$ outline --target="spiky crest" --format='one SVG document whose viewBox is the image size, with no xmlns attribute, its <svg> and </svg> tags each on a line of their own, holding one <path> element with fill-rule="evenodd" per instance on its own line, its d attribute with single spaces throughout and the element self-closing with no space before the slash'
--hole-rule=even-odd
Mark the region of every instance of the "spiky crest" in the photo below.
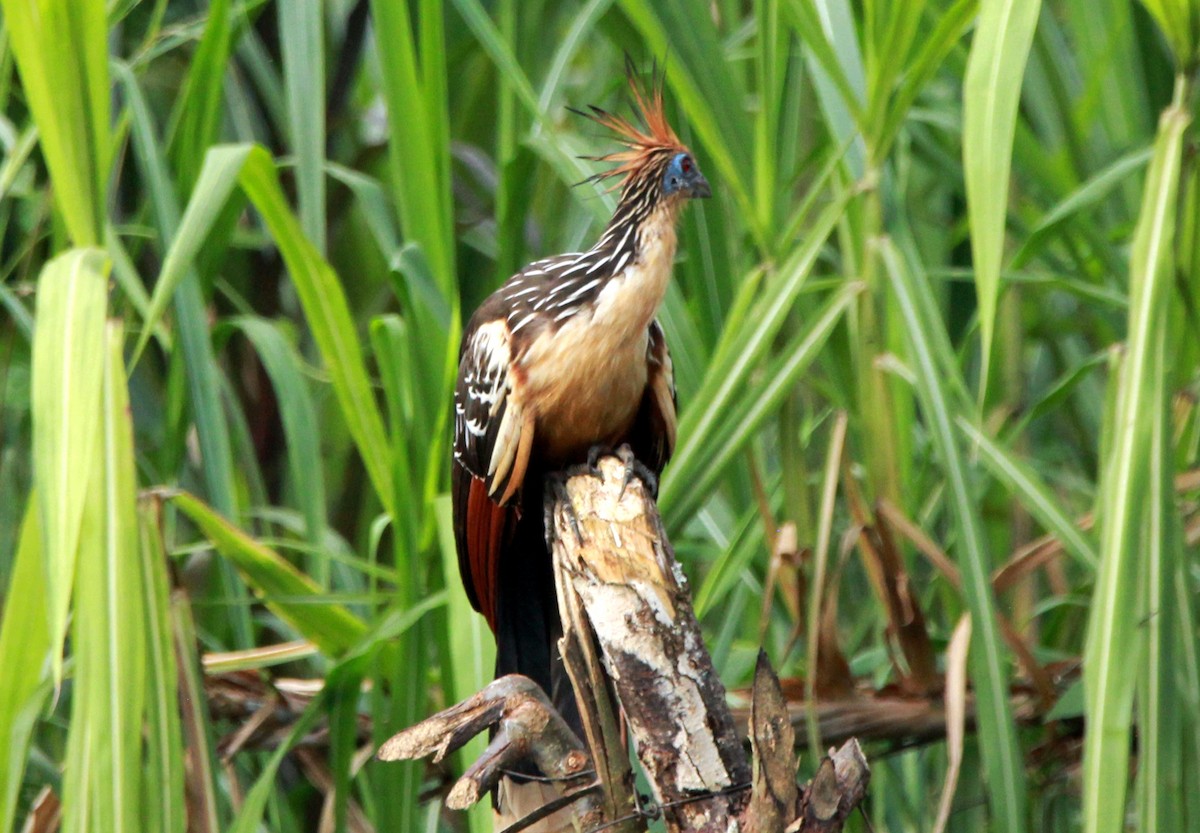
<svg viewBox="0 0 1200 833">
<path fill-rule="evenodd" d="M 605 155 L 584 157 L 592 161 L 614 163 L 613 167 L 593 175 L 583 181 L 598 182 L 619 177 L 609 190 L 622 189 L 640 173 L 650 167 L 660 166 L 676 152 L 688 152 L 666 119 L 663 104 L 663 86 L 665 71 L 660 72 L 657 62 L 653 63 L 649 85 L 644 89 L 639 85 L 636 70 L 631 58 L 626 54 L 626 76 L 641 122 L 640 127 L 624 117 L 590 104 L 587 113 L 571 107 L 571 111 L 590 119 L 612 131 L 626 149 Z"/>
</svg>

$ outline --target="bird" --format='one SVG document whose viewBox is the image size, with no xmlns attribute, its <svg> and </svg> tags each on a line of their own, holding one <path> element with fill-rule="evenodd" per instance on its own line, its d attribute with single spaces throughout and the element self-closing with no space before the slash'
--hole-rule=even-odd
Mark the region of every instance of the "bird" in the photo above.
<svg viewBox="0 0 1200 833">
<path fill-rule="evenodd" d="M 620 194 L 615 211 L 594 245 L 585 251 L 537 259 L 516 273 L 478 307 L 463 330 L 455 390 L 452 477 L 453 523 L 461 577 L 471 605 L 484 616 L 497 641 L 495 676 L 520 673 L 540 684 L 572 728 L 580 732 L 578 713 L 557 646 L 561 631 L 550 556 L 545 537 L 543 502 L 545 476 L 594 458 L 596 450 L 628 445 L 637 461 L 657 477 L 675 448 L 676 398 L 670 353 L 657 315 L 670 279 L 677 248 L 677 220 L 689 199 L 711 197 L 711 188 L 691 152 L 676 135 L 664 114 L 663 75 L 656 66 L 645 89 L 627 60 L 627 82 L 639 116 L 638 123 L 598 107 L 574 111 L 610 131 L 622 148 L 614 152 L 587 158 L 608 166 L 584 182 L 607 183 Z"/>
</svg>

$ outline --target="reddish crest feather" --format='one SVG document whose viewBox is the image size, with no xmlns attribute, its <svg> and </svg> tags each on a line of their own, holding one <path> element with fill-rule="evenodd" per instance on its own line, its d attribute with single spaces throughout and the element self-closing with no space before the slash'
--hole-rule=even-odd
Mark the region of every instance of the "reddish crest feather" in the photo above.
<svg viewBox="0 0 1200 833">
<path fill-rule="evenodd" d="M 640 87 L 631 61 L 627 60 L 626 71 L 629 87 L 644 127 L 636 126 L 627 119 L 594 106 L 589 107 L 590 112 L 574 111 L 613 131 L 626 149 L 606 155 L 586 158 L 600 162 L 619 163 L 614 167 L 589 177 L 587 181 L 600 181 L 616 177 L 621 177 L 609 190 L 621 189 L 632 178 L 651 164 L 661 163 L 664 158 L 677 152 L 688 152 L 666 119 L 663 104 L 663 75 L 654 68 L 648 89 Z"/>
</svg>

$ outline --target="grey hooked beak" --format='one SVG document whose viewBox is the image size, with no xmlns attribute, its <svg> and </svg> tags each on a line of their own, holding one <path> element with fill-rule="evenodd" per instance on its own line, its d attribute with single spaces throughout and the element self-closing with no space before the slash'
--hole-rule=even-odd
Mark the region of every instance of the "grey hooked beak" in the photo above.
<svg viewBox="0 0 1200 833">
<path fill-rule="evenodd" d="M 712 196 L 711 188 L 707 180 L 698 169 L 693 168 L 688 184 L 688 193 L 691 198 L 708 198 Z"/>
</svg>

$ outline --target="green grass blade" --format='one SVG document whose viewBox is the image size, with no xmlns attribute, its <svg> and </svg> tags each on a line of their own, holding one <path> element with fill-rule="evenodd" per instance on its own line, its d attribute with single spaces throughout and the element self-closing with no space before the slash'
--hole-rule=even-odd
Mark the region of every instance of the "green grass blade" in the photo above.
<svg viewBox="0 0 1200 833">
<path fill-rule="evenodd" d="M 291 146 L 296 160 L 296 182 L 301 226 L 311 243 L 324 255 L 326 247 L 325 172 L 324 168 L 326 135 L 323 3 L 318 0 L 291 0 L 278 7 L 278 16 Z"/>
<path fill-rule="evenodd" d="M 38 127 L 43 154 L 55 187 L 55 200 L 76 246 L 92 246 L 102 243 L 105 212 L 106 180 L 110 155 L 109 88 L 105 3 L 74 0 L 1 0 L 4 22 L 21 76 L 26 100 Z"/>
<path fill-rule="evenodd" d="M 587 41 L 597 23 L 616 0 L 589 0 L 576 14 L 568 31 L 558 43 L 549 69 L 543 79 L 542 88 L 537 100 L 537 111 L 547 112 L 552 104 L 554 94 L 561 84 L 571 60 Z"/>
<path fill-rule="evenodd" d="M 200 170 L 209 146 L 217 140 L 221 124 L 221 104 L 226 78 L 226 70 L 232 46 L 232 26 L 231 0 L 210 0 L 205 18 L 204 30 L 190 63 L 190 68 L 171 121 L 168 156 L 184 193 L 190 190 Z"/>
<path fill-rule="evenodd" d="M 7 312 L 17 331 L 24 340 L 31 341 L 34 328 L 34 320 L 26 306 L 8 286 L 0 283 L 0 303 Z"/>
<path fill-rule="evenodd" d="M 248 152 L 239 176 L 240 184 L 262 217 L 280 251 L 305 312 L 307 322 L 324 360 L 343 415 L 382 505 L 393 515 L 396 497 L 389 461 L 391 456 L 383 422 L 367 374 L 357 331 L 337 275 L 304 234 L 286 202 L 273 161 L 265 150 L 256 146 Z"/>
<path fill-rule="evenodd" d="M 1092 604 L 1083 664 L 1089 731 L 1085 738 L 1083 769 L 1083 814 L 1086 833 L 1112 833 L 1122 828 L 1124 819 L 1132 700 L 1144 633 L 1138 626 L 1136 593 L 1144 531 L 1148 520 L 1143 497 L 1150 488 L 1152 427 L 1166 406 L 1163 396 L 1154 397 L 1154 387 L 1166 371 L 1162 351 L 1155 348 L 1166 327 L 1166 304 L 1173 276 L 1173 241 L 1184 132 L 1191 118 L 1182 104 L 1186 84 L 1178 83 L 1176 103 L 1163 114 L 1147 179 L 1130 257 L 1130 310 L 1124 358 L 1117 379 L 1115 430 L 1105 459 L 1097 514 L 1100 520 L 1100 568 Z"/>
<path fill-rule="evenodd" d="M 167 560 L 161 541 L 159 503 L 145 502 L 139 506 L 140 556 L 146 641 L 146 673 L 145 760 L 141 820 L 147 833 L 183 833 L 187 824 L 184 796 L 183 740 L 178 697 L 177 659 L 172 632 Z"/>
<path fill-rule="evenodd" d="M 1176 60 L 1180 65 L 1187 65 L 1191 63 L 1200 45 L 1200 11 L 1192 0 L 1143 0 L 1143 4 L 1153 15 L 1167 40 L 1170 44 Z"/>
<path fill-rule="evenodd" d="M 976 627 L 972 640 L 970 664 L 972 682 L 976 695 L 981 748 L 990 790 L 989 803 L 998 831 L 1017 833 L 1026 829 L 1026 778 L 1010 706 L 1006 654 L 996 620 L 996 604 L 990 584 L 990 563 L 970 470 L 954 435 L 952 408 L 958 399 L 944 389 L 943 368 L 954 365 L 951 357 L 933 354 L 938 342 L 923 335 L 944 325 L 922 314 L 929 305 L 918 300 L 918 293 L 929 294 L 929 289 L 903 264 L 893 246 L 886 242 L 881 247 L 881 261 L 887 273 L 907 330 L 910 363 L 915 375 L 915 387 L 946 479 L 960 545 L 956 556 L 962 576 L 966 603 Z"/>
<path fill-rule="evenodd" d="M 671 500 L 670 511 L 676 518 L 690 518 L 709 494 L 727 467 L 759 434 L 768 417 L 777 412 L 786 397 L 794 390 L 800 376 L 817 356 L 850 304 L 862 290 L 861 284 L 850 284 L 837 294 L 790 340 L 779 359 L 768 368 L 761 378 L 741 389 L 736 402 L 731 402 L 703 439 L 708 452 L 697 471 L 672 472 L 672 478 L 687 490 Z M 701 442 L 692 438 L 689 443 Z"/>
<path fill-rule="evenodd" d="M 1141 594 L 1138 621 L 1144 623 L 1146 640 L 1146 667 L 1138 676 L 1138 798 L 1140 833 L 1163 833 L 1186 829 L 1182 800 L 1187 790 L 1183 756 L 1185 700 L 1177 697 L 1177 638 L 1191 639 L 1191 628 L 1176 632 L 1177 621 L 1173 588 L 1182 546 L 1178 531 L 1173 492 L 1173 452 L 1168 408 L 1159 406 L 1156 411 L 1149 444 L 1146 516 L 1139 559 Z M 1151 380 L 1151 401 L 1165 403 L 1169 373 L 1163 372 Z M 1155 364 L 1165 371 L 1168 334 L 1165 327 L 1155 337 Z"/>
<path fill-rule="evenodd" d="M 367 660 L 380 646 L 402 637 L 430 611 L 446 603 L 445 596 L 440 594 L 428 598 L 407 611 L 393 611 L 369 632 L 358 630 L 343 657 L 326 676 L 327 683 L 301 714 L 267 762 L 254 785 L 248 793 L 233 824 L 229 829 L 230 833 L 256 833 L 260 828 L 261 819 L 272 793 L 277 772 L 285 757 L 325 713 L 341 688 L 360 682 Z"/>
<path fill-rule="evenodd" d="M 30 741 L 43 702 L 49 691 L 50 634 L 47 628 L 47 589 L 41 554 L 42 538 L 35 496 L 30 502 L 22 527 L 0 625 L 0 667 L 4 667 L 7 681 L 0 689 L 0 748 L 7 750 L 0 758 L 0 829 L 12 830 Z"/>
<path fill-rule="evenodd" d="M 912 61 L 899 79 L 896 90 L 888 97 L 885 117 L 880 124 L 867 127 L 874 132 L 872 151 L 876 159 L 884 159 L 890 152 L 902 126 L 911 114 L 912 105 L 935 77 L 935 73 L 957 44 L 975 17 L 979 0 L 956 0 L 950 7 L 938 13 L 936 25 L 925 37 Z"/>
<path fill-rule="evenodd" d="M 867 95 L 861 47 L 849 4 L 843 0 L 807 0 L 812 3 L 820 33 L 807 33 L 811 26 L 807 24 L 801 31 L 811 51 L 820 37 L 829 44 L 852 94 L 849 98 L 842 92 L 836 78 L 828 75 L 819 52 L 813 51 L 807 56 L 813 73 L 817 97 L 829 132 L 835 144 L 846 146 L 847 150 L 842 158 L 853 180 L 860 178 L 865 173 L 865 154 L 857 119 L 862 110 Z"/>
<path fill-rule="evenodd" d="M 237 177 L 250 151 L 250 146 L 213 147 L 206 155 L 182 218 L 178 223 L 163 261 L 143 324 L 143 329 L 135 348 L 131 364 L 136 363 L 181 282 L 193 268 L 197 257 L 218 218 L 224 210 L 237 183 Z"/>
<path fill-rule="evenodd" d="M 0 200 L 8 197 L 18 177 L 25 169 L 33 149 L 37 146 L 38 134 L 37 127 L 32 125 L 25 129 L 11 148 L 6 148 L 6 154 L 3 162 L 0 166 Z"/>
<path fill-rule="evenodd" d="M 860 85 L 857 89 L 852 85 L 838 55 L 825 32 L 815 4 L 809 0 L 785 0 L 782 6 L 805 47 L 811 51 L 813 58 L 828 77 L 840 95 L 847 112 L 857 115 L 862 107 L 863 88 L 861 75 L 855 79 Z"/>
<path fill-rule="evenodd" d="M 228 829 L 228 833 L 256 833 L 261 829 L 262 817 L 275 787 L 275 777 L 285 757 L 293 748 L 317 723 L 319 718 L 325 715 L 330 697 L 331 688 L 327 683 L 293 723 L 288 732 L 268 759 L 254 785 L 247 793 L 234 821 Z"/>
<path fill-rule="evenodd" d="M 394 500 L 387 439 L 367 374 L 354 323 L 337 275 L 304 234 L 289 207 L 281 189 L 275 164 L 264 149 L 251 145 L 216 146 L 209 151 L 183 221 L 179 225 L 154 293 L 146 327 L 153 327 L 175 288 L 182 285 L 186 270 L 230 198 L 234 183 L 239 183 L 264 220 L 283 257 L 306 314 L 307 322 L 328 368 L 336 396 L 381 501 L 390 510 Z M 147 340 L 144 333 L 138 347 Z"/>
<path fill-rule="evenodd" d="M 717 358 L 708 370 L 704 384 L 681 414 L 678 446 L 663 479 L 659 503 L 669 529 L 677 530 L 687 517 L 674 509 L 685 487 L 705 464 L 711 438 L 720 420 L 737 398 L 742 396 L 749 375 L 768 348 L 793 307 L 796 295 L 807 279 L 827 238 L 835 226 L 846 203 L 839 199 L 827 207 L 809 230 L 805 243 L 780 270 L 779 274 L 755 307 L 755 314 L 749 315 L 743 331 L 726 335 L 727 349 L 718 350 Z"/>
<path fill-rule="evenodd" d="M 181 276 L 174 298 L 178 345 L 183 355 L 190 398 L 189 404 L 199 440 L 203 462 L 202 472 L 209 499 L 220 512 L 233 516 L 237 504 L 233 458 L 228 425 L 221 403 L 221 375 L 208 333 L 208 316 L 198 275 L 192 263 L 180 264 L 187 271 Z M 177 195 L 170 177 L 152 113 L 137 81 L 126 65 L 114 62 L 114 72 L 127 97 L 132 129 L 134 156 L 145 179 L 160 239 L 174 241 L 181 222 Z M 248 620 L 244 613 L 232 618 L 238 640 L 248 645 Z M 156 322 L 151 314 L 145 327 L 151 330 Z"/>
<path fill-rule="evenodd" d="M 1078 187 L 1043 215 L 1031 232 L 1022 242 L 1012 259 L 1011 269 L 1021 269 L 1045 244 L 1045 240 L 1077 214 L 1097 205 L 1133 174 L 1145 167 L 1152 155 L 1152 148 L 1147 147 L 1129 153 L 1117 159 Z"/>
<path fill-rule="evenodd" d="M 534 118 L 544 117 L 540 101 L 510 44 L 506 40 L 489 16 L 486 10 L 478 0 L 453 0 L 455 7 L 504 77 L 506 82 Z"/>
<path fill-rule="evenodd" d="M 1021 83 L 1041 4 L 1040 0 L 981 0 L 980 17 L 974 36 L 963 89 L 963 161 L 980 329 L 982 366 L 978 396 L 982 402 L 987 390 L 991 348 L 999 293 L 1008 204 L 1013 141 L 1021 89 Z"/>
<path fill-rule="evenodd" d="M 685 114 L 689 129 L 700 138 L 703 148 L 711 157 L 722 187 L 732 195 L 756 239 L 761 242 L 766 240 L 766 230 L 756 226 L 753 196 L 753 176 L 749 166 L 754 157 L 751 124 L 742 107 L 743 90 L 723 55 L 722 43 L 710 16 L 696 13 L 695 5 L 687 0 L 668 0 L 652 3 L 642 0 L 621 0 L 620 6 L 643 37 L 652 56 L 669 56 L 666 79 L 673 96 Z"/>
<path fill-rule="evenodd" d="M 141 318 L 145 320 L 150 311 L 150 297 L 123 241 L 110 223 L 105 230 L 105 248 L 112 262 L 112 270 L 116 285 Z M 170 350 L 174 341 L 161 322 L 154 330 L 153 335 L 164 350 Z"/>
<path fill-rule="evenodd" d="M 80 540 L 80 531 L 97 437 L 95 418 L 101 405 L 108 264 L 102 251 L 73 250 L 48 263 L 40 276 L 32 361 L 32 397 L 34 470 L 41 507 L 44 555 L 49 582 L 47 603 L 54 656 L 53 674 L 56 684 L 62 680 L 61 646 L 64 638 Z"/>
<path fill-rule="evenodd" d="M 912 0 L 908 3 L 891 5 L 884 10 L 872 2 L 865 7 L 867 21 L 874 18 L 879 25 L 873 28 L 868 22 L 863 38 L 866 51 L 866 78 L 868 93 L 867 109 L 864 115 L 864 124 L 874 127 L 882 125 L 891 106 L 891 100 L 901 78 L 908 73 L 909 57 L 914 48 L 927 0 Z M 922 32 L 921 41 L 932 40 L 932 32 Z"/>
<path fill-rule="evenodd" d="M 1184 760 L 1183 773 L 1200 772 L 1200 647 L 1195 640 L 1185 636 L 1195 633 L 1200 621 L 1196 618 L 1194 594 L 1191 589 L 1185 559 L 1180 559 L 1170 591 L 1175 597 L 1173 606 L 1176 613 L 1176 629 L 1185 637 L 1178 640 L 1176 681 L 1179 710 L 1184 718 L 1181 739 L 1184 746 Z M 1200 802 L 1191 790 L 1186 789 L 1182 791 L 1188 819 L 1200 819 Z"/>
<path fill-rule="evenodd" d="M 695 609 L 698 617 L 702 619 L 725 597 L 730 593 L 756 555 L 761 554 L 763 545 L 761 517 L 756 507 L 748 510 L 730 526 L 732 533 L 728 542 L 718 558 L 713 561 L 709 570 L 695 595 Z"/>
<path fill-rule="evenodd" d="M 305 638 L 310 640 L 329 656 L 338 656 L 350 648 L 366 631 L 364 623 L 340 604 L 325 601 L 320 587 L 275 552 L 239 530 L 196 498 L 184 492 L 172 496 L 172 503 L 191 519 L 222 555 L 231 561 L 270 610 Z"/>
<path fill-rule="evenodd" d="M 199 642 L 189 599 L 185 591 L 176 589 L 171 598 L 171 633 L 176 650 L 180 693 L 179 706 L 186 744 L 189 796 L 188 829 L 209 833 L 219 833 L 223 830 L 218 805 L 217 779 L 214 770 L 217 759 L 198 649 Z"/>
<path fill-rule="evenodd" d="M 291 485 L 305 520 L 305 537 L 311 544 L 320 544 L 325 526 L 325 488 L 322 473 L 313 471 L 312 462 L 321 458 L 321 449 L 317 413 L 308 385 L 303 376 L 300 355 L 278 326 L 266 319 L 251 317 L 236 317 L 229 322 L 251 342 L 273 385 L 286 440 Z M 321 586 L 328 587 L 328 561 L 323 558 L 313 561 L 310 572 Z"/>
<path fill-rule="evenodd" d="M 980 459 L 1022 502 L 1025 507 L 1047 530 L 1058 538 L 1069 553 L 1089 569 L 1094 570 L 1098 562 L 1095 547 L 1061 508 L 1051 492 L 1042 482 L 1040 476 L 1032 467 L 1003 448 L 960 415 L 957 423 L 980 453 Z"/>
<path fill-rule="evenodd" d="M 1068 128 L 1076 134 L 1070 141 L 1084 144 L 1077 156 L 1097 166 L 1109 160 L 1119 151 L 1139 144 L 1149 138 L 1153 128 L 1153 100 L 1145 94 L 1152 71 L 1150 53 L 1158 53 L 1160 47 L 1139 36 L 1137 5 L 1126 0 L 1067 0 L 1061 4 L 1063 21 L 1073 47 L 1070 51 L 1055 50 L 1053 57 L 1062 75 L 1077 78 L 1082 89 L 1076 90 L 1066 118 Z M 1135 188 L 1124 189 L 1119 209 L 1122 217 L 1128 219 L 1136 209 L 1137 193 Z"/>
<path fill-rule="evenodd" d="M 96 447 L 80 540 L 79 576 L 72 645 L 76 662 L 69 744 L 88 765 L 75 777 L 69 777 L 63 799 L 64 829 L 102 833 L 140 830 L 141 731 L 146 672 L 142 577 L 138 555 L 139 541 L 132 425 L 122 355 L 123 331 L 118 323 L 109 326 L 103 354 L 103 394 L 99 420 L 92 423 L 101 435 Z"/>
<path fill-rule="evenodd" d="M 383 74 L 383 85 L 388 107 L 391 137 L 389 151 L 395 195 L 406 238 L 422 246 L 440 288 L 457 298 L 453 238 L 453 212 L 450 200 L 449 155 L 446 101 L 435 99 L 423 74 L 409 10 L 406 6 L 385 0 L 372 0 L 373 26 Z M 437 56 L 425 52 L 421 57 L 428 62 L 437 62 Z M 441 16 L 440 2 L 437 8 L 422 12 Z M 444 48 L 439 43 L 436 50 L 441 53 Z"/>
</svg>

